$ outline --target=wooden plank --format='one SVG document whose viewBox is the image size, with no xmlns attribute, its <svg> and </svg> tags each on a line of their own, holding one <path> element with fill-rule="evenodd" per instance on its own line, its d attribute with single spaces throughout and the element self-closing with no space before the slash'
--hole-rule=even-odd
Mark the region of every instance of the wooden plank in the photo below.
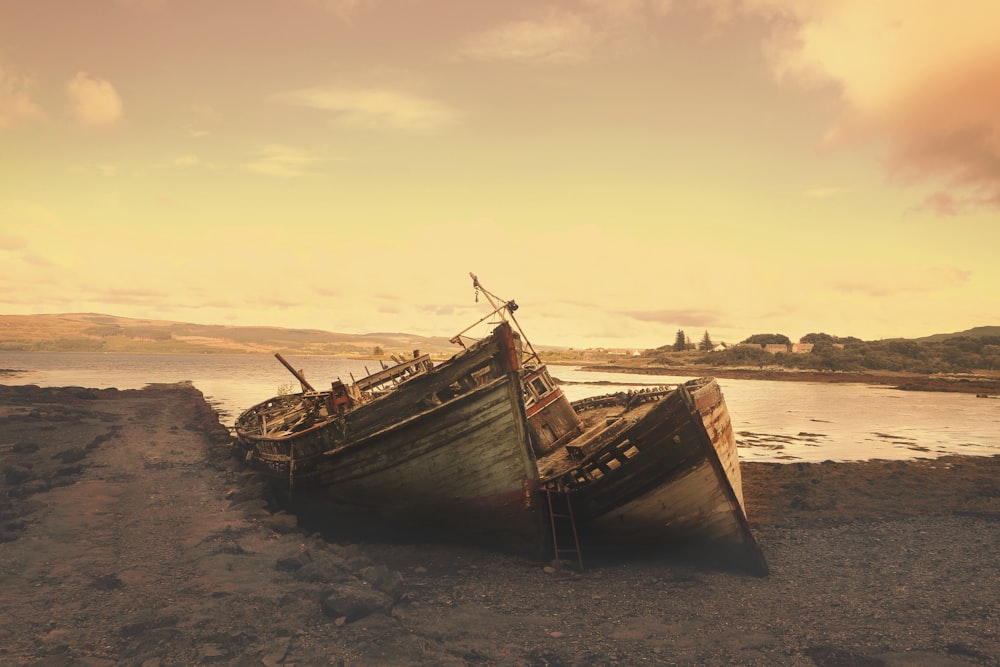
<svg viewBox="0 0 1000 667">
<path fill-rule="evenodd" d="M 426 354 L 377 372 L 356 381 L 355 385 L 363 391 L 370 391 L 373 387 L 393 381 L 405 376 L 411 375 L 414 371 L 419 373 L 424 372 L 427 364 L 430 364 L 430 356 Z"/>
</svg>

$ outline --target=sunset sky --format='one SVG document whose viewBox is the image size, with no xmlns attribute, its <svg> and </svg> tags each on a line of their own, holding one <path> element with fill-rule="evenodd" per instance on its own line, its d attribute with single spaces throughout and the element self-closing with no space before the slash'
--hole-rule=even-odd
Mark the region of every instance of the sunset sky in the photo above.
<svg viewBox="0 0 1000 667">
<path fill-rule="evenodd" d="M 1000 7 L 996 0 L 504 0 L 0 0 L 0 314 L 89 312 L 210 324 L 304 327 L 351 333 L 391 331 L 450 336 L 483 314 L 467 273 L 476 272 L 486 287 L 520 304 L 518 318 L 535 344 L 650 348 L 674 342 L 676 331 L 734 343 L 754 333 L 782 333 L 795 340 L 812 331 L 866 339 L 914 337 L 1000 323 Z"/>
</svg>

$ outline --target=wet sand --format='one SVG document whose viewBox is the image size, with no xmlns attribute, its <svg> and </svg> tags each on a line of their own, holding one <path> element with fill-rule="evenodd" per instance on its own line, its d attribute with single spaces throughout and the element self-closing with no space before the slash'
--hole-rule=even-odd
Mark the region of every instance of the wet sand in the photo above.
<svg viewBox="0 0 1000 667">
<path fill-rule="evenodd" d="M 758 578 L 719 568 L 690 554 L 584 555 L 586 568 L 580 572 L 462 545 L 368 540 L 310 533 L 282 509 L 263 483 L 231 457 L 226 431 L 199 391 L 189 385 L 158 385 L 135 391 L 0 386 L 0 665 L 633 665 L 1000 665 L 1000 457 L 854 463 L 743 464 L 744 489 L 750 521 L 771 567 L 770 577 Z"/>
</svg>

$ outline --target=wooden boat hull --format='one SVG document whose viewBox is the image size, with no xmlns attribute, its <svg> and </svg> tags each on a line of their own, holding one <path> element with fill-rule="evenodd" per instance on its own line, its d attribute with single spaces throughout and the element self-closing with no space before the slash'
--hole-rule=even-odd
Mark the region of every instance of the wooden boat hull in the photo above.
<svg viewBox="0 0 1000 667">
<path fill-rule="evenodd" d="M 741 562 L 753 573 L 767 574 L 766 562 L 750 530 L 744 510 L 737 448 L 724 399 L 714 379 L 705 378 L 688 383 L 667 396 L 637 422 L 622 432 L 610 450 L 635 452 L 629 457 L 621 456 L 604 459 L 604 465 L 618 461 L 612 473 L 573 488 L 570 495 L 581 529 L 582 540 L 599 544 L 627 544 L 638 547 L 708 544 Z"/>
<path fill-rule="evenodd" d="M 499 344 L 482 346 L 457 357 L 431 375 L 422 376 L 404 383 L 387 395 L 340 417 L 334 414 L 307 423 L 306 427 L 272 430 L 269 425 L 275 415 L 304 414 L 322 407 L 323 395 L 311 398 L 304 394 L 276 397 L 250 408 L 237 419 L 235 429 L 238 443 L 246 452 L 247 461 L 270 476 L 287 478 L 290 486 L 306 483 L 314 476 L 329 468 L 331 456 L 342 449 L 356 449 L 361 442 L 368 442 L 373 435 L 390 431 L 406 423 L 415 422 L 420 415 L 432 415 L 483 382 L 503 378 L 516 383 L 516 378 L 508 377 L 510 371 Z M 460 391 L 454 391 L 451 387 L 479 373 L 482 379 Z"/>
<path fill-rule="evenodd" d="M 509 378 L 502 378 L 437 409 L 381 431 L 322 457 L 306 488 L 295 493 L 308 495 L 316 492 L 334 504 L 352 507 L 389 524 L 415 526 L 434 535 L 454 536 L 519 552 L 540 555 L 543 542 L 545 516 L 537 505 L 537 475 L 518 401 L 520 388 Z"/>
<path fill-rule="evenodd" d="M 540 557 L 544 553 L 546 516 L 538 504 L 538 475 L 530 439 L 518 371 L 511 364 L 517 343 L 508 328 L 488 344 L 471 349 L 429 374 L 406 381 L 387 395 L 340 418 L 331 417 L 298 432 L 269 434 L 260 424 L 261 416 L 286 411 L 306 397 L 274 398 L 250 409 L 237 420 L 236 433 L 244 460 L 290 489 L 297 506 L 341 510 L 391 526 L 405 526 L 438 536 L 449 536 Z"/>
<path fill-rule="evenodd" d="M 747 523 L 743 504 L 738 454 L 725 402 L 714 378 L 704 378 L 655 394 L 609 396 L 590 401 L 592 422 L 588 428 L 557 387 L 543 387 L 550 398 L 535 397 L 531 412 L 526 406 L 530 396 L 524 377 L 537 378 L 543 367 L 520 368 L 518 342 L 509 327 L 500 326 L 491 337 L 423 375 L 407 380 L 387 394 L 344 414 L 333 411 L 312 422 L 304 417 L 324 404 L 314 396 L 278 397 L 249 410 L 236 421 L 237 440 L 246 461 L 285 484 L 299 503 L 349 508 L 350 514 L 537 556 L 553 553 L 555 530 L 541 493 L 554 491 L 570 501 L 584 545 L 607 544 L 637 546 L 702 543 L 736 554 L 757 574 L 768 568 Z"/>
</svg>

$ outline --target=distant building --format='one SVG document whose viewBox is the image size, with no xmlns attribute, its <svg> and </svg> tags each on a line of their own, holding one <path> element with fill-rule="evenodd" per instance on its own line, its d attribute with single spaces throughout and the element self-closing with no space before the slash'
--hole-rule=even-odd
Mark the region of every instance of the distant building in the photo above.
<svg viewBox="0 0 1000 667">
<path fill-rule="evenodd" d="M 792 346 L 792 350 L 791 350 L 793 354 L 807 354 L 812 352 L 814 345 L 813 343 L 801 343 L 793 343 Z"/>
<path fill-rule="evenodd" d="M 763 349 L 767 352 L 773 355 L 780 353 L 788 353 L 788 346 L 784 344 L 766 344 Z"/>
</svg>

